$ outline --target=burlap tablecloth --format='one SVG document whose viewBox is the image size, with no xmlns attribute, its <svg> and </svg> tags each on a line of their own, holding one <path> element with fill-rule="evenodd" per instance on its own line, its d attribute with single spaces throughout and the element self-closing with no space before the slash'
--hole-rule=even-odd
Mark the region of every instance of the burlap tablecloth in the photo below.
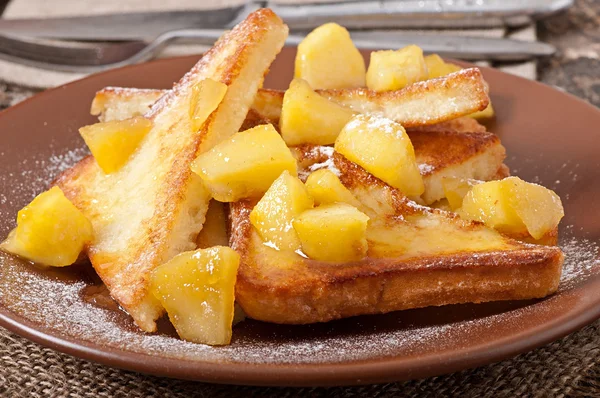
<svg viewBox="0 0 600 398">
<path fill-rule="evenodd" d="M 591 397 L 600 395 L 600 321 L 547 346 L 500 363 L 449 375 L 414 381 L 359 387 L 309 388 L 268 388 L 207 384 L 148 376 L 114 369 L 71 357 L 37 345 L 4 330 L 0 331 L 0 397 L 165 397 L 232 397 L 236 396 L 253 397 L 292 397 L 299 396 L 322 397 L 432 397 L 458 396 L 463 397 Z"/>
<path fill-rule="evenodd" d="M 332 397 L 405 397 L 435 397 L 450 396 L 473 397 L 557 397 L 577 396 L 584 397 L 600 396 L 600 321 L 553 343 L 507 361 L 449 375 L 414 381 L 359 387 L 313 388 L 267 388 L 217 385 L 160 378 L 110 368 L 62 354 L 35 344 L 0 328 L 0 397 L 230 397 L 234 396 L 261 397 L 271 396 L 286 397 L 299 396 Z M 600 107 L 600 0 L 577 0 L 576 5 L 568 14 L 555 17 L 537 26 L 540 38 L 558 46 L 561 52 L 558 57 L 542 63 L 538 73 L 542 81 L 556 85 Z M 17 86 L 0 82 L 0 107 L 10 106 L 33 92 Z M 84 1 L 61 0 L 73 4 Z M 140 4 L 147 1 L 135 0 Z"/>
</svg>

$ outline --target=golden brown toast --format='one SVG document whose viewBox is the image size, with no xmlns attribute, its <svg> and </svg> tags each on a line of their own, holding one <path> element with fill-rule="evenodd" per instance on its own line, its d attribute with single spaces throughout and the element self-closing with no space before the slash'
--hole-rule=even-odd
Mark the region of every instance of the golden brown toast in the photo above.
<svg viewBox="0 0 600 398">
<path fill-rule="evenodd" d="M 333 101 L 350 108 L 360 113 L 382 116 L 398 122 L 405 128 L 435 124 L 469 115 L 477 110 L 485 109 L 489 105 L 488 86 L 478 68 L 470 68 L 458 71 L 439 78 L 418 82 L 396 91 L 378 92 L 362 88 L 349 90 L 330 90 L 318 92 Z"/>
<path fill-rule="evenodd" d="M 401 90 L 385 92 L 377 92 L 362 88 L 335 90 L 316 90 L 319 94 L 337 103 L 349 107 L 357 112 L 383 116 L 396 121 L 407 128 L 428 126 L 448 122 L 439 128 L 443 130 L 458 130 L 472 132 L 485 131 L 484 127 L 471 118 L 462 119 L 461 117 L 486 108 L 489 102 L 488 88 L 480 71 L 476 68 L 462 70 L 442 77 L 416 83 Z M 163 90 L 108 87 L 97 93 L 92 106 L 92 114 L 99 115 L 101 120 L 110 119 L 122 119 L 126 115 L 142 114 L 161 94 Z M 277 125 L 280 117 L 284 92 L 279 90 L 259 89 L 255 99 L 252 108 Z"/>
<path fill-rule="evenodd" d="M 417 131 L 410 131 L 408 134 L 414 147 L 416 160 L 425 186 L 425 190 L 421 197 L 423 203 L 429 205 L 445 197 L 442 182 L 445 177 L 454 177 L 487 181 L 496 179 L 507 172 L 507 168 L 502 163 L 505 157 L 505 149 L 496 135 L 487 132 L 479 133 L 464 133 L 456 131 L 439 131 L 433 130 L 429 132 Z M 303 145 L 291 149 L 305 171 L 313 171 L 327 164 L 331 150 L 323 150 L 314 145 Z M 314 157 L 314 153 L 320 153 L 318 157 Z"/>
<path fill-rule="evenodd" d="M 145 115 L 153 122 L 153 127 L 125 166 L 113 174 L 105 175 L 91 156 L 60 176 L 56 182 L 68 197 L 92 222 L 96 236 L 87 251 L 92 264 L 112 295 L 144 331 L 155 331 L 155 321 L 162 313 L 162 307 L 148 291 L 148 279 L 153 269 L 183 251 L 195 248 L 195 240 L 203 224 L 210 197 L 200 180 L 190 169 L 191 162 L 201 153 L 238 131 L 243 122 L 269 66 L 282 47 L 287 36 L 287 26 L 270 10 L 262 9 L 251 14 L 233 30 L 225 34 L 175 86 L 161 97 Z M 228 85 L 227 93 L 218 107 L 209 117 L 199 131 L 193 131 L 188 114 L 190 97 L 195 85 L 207 77 Z"/>
<path fill-rule="evenodd" d="M 316 90 L 316 92 L 332 101 L 349 108 L 359 113 L 381 116 L 391 119 L 401 124 L 406 128 L 431 125 L 455 119 L 486 108 L 489 103 L 488 87 L 479 69 L 475 68 L 461 70 L 442 77 L 414 83 L 400 90 L 384 92 L 378 92 L 364 88 Z M 275 122 L 279 121 L 283 99 L 283 91 L 263 89 L 258 92 L 253 107 L 266 117 Z"/>
<path fill-rule="evenodd" d="M 450 213 L 418 206 L 362 169 L 336 154 L 331 160 L 331 151 L 306 146 L 302 149 L 296 149 L 301 167 L 335 165 L 340 171 L 343 183 L 370 209 L 371 223 L 369 230 L 370 253 L 368 259 L 352 264 L 325 264 L 306 259 L 294 253 L 279 252 L 264 246 L 250 225 L 247 218 L 253 202 L 233 203 L 231 214 L 232 245 L 243 253 L 244 259 L 238 280 L 238 299 L 252 318 L 281 323 L 308 323 L 325 321 L 348 316 L 454 303 L 542 297 L 556 290 L 563 257 L 559 249 L 534 246 L 513 241 L 480 224 L 462 221 Z M 485 128 L 471 118 L 451 118 L 471 113 L 471 107 L 484 104 L 472 96 L 460 113 L 419 114 L 412 128 L 408 129 L 426 185 L 440 187 L 444 169 L 453 170 L 450 174 L 487 180 L 506 174 L 507 168 L 502 164 L 504 150 L 496 136 L 485 132 Z M 144 90 L 108 88 L 99 92 L 94 102 L 93 112 L 106 119 L 129 117 L 136 112 L 142 113 L 161 93 L 156 90 Z M 247 128 L 265 122 L 265 118 L 277 121 L 281 109 L 282 91 L 260 90 L 244 123 Z M 436 90 L 448 89 L 439 84 L 432 89 L 409 90 L 410 100 L 421 101 L 423 93 L 430 95 L 429 100 L 439 98 Z M 349 97 L 347 92 L 334 92 L 340 101 L 370 101 L 362 88 Z M 360 105 L 361 109 L 387 109 L 380 101 L 367 106 Z M 395 106 L 402 107 L 403 96 L 388 98 Z M 466 81 L 463 77 L 457 81 L 462 84 Z M 488 93 L 484 83 L 482 92 Z M 379 97 L 371 93 L 371 99 Z"/>
<path fill-rule="evenodd" d="M 496 135 L 487 132 L 473 133 L 462 133 L 454 131 L 410 131 L 408 134 L 415 150 L 416 160 L 425 185 L 425 191 L 421 197 L 426 205 L 445 197 L 442 182 L 445 177 L 454 177 L 487 181 L 494 179 L 503 164 L 506 152 L 499 139 Z"/>
<path fill-rule="evenodd" d="M 128 88 L 112 87 L 107 87 L 97 92 L 92 102 L 90 113 L 95 116 L 98 116 L 101 122 L 116 120 L 122 120 L 136 116 L 143 115 L 149 111 L 154 103 L 170 90 Z"/>
<path fill-rule="evenodd" d="M 319 93 L 339 103 L 370 112 L 401 115 L 404 106 L 417 110 L 411 114 L 406 113 L 402 122 L 414 127 L 407 130 L 413 143 L 425 185 L 425 193 L 421 196 L 425 204 L 430 204 L 444 197 L 442 179 L 447 176 L 485 180 L 493 179 L 505 156 L 505 150 L 496 136 L 485 132 L 485 127 L 470 117 L 449 118 L 472 113 L 473 109 L 484 107 L 487 102 L 487 87 L 478 69 L 468 69 L 441 78 L 418 83 L 413 87 L 393 92 L 377 93 L 362 89 L 332 90 L 318 90 Z M 162 90 L 147 90 L 107 87 L 97 93 L 92 106 L 92 113 L 100 116 L 102 120 L 130 117 L 144 111 L 160 94 Z M 276 90 L 260 89 L 253 103 L 253 112 L 248 115 L 248 122 L 253 117 L 266 118 L 276 125 L 280 115 L 284 92 Z M 437 101 L 441 103 L 445 95 L 455 95 L 464 91 L 471 93 L 466 100 L 462 97 L 456 101 L 459 105 L 444 114 L 443 107 L 437 105 Z M 458 133 L 485 133 L 480 135 L 468 134 L 462 137 Z M 426 124 L 433 119 L 438 124 Z M 409 115 L 417 115 L 415 120 L 410 119 Z"/>
<path fill-rule="evenodd" d="M 407 130 L 415 148 L 416 158 L 425 182 L 425 193 L 421 196 L 425 204 L 430 204 L 444 197 L 442 179 L 446 176 L 451 176 L 488 181 L 494 179 L 502 165 L 505 155 L 505 150 L 496 136 L 485 132 L 485 127 L 470 117 L 460 117 L 436 124 L 414 127 Z M 92 106 L 92 114 L 99 115 L 102 120 L 118 120 L 141 114 L 163 92 L 159 90 L 149 90 L 108 87 L 97 93 Z M 252 111 L 247 116 L 244 128 L 252 125 L 256 118 L 269 120 L 276 125 L 280 114 L 283 92 L 274 90 L 260 89 L 255 99 Z M 343 90 L 320 90 L 321 93 L 341 93 Z M 357 90 L 344 90 L 349 93 Z M 460 133 L 467 133 L 463 137 Z"/>
<path fill-rule="evenodd" d="M 406 129 L 408 133 L 415 132 L 444 132 L 451 131 L 461 133 L 482 133 L 487 131 L 485 126 L 481 124 L 474 118 L 468 116 L 465 116 L 435 124 L 420 126 L 414 126 Z"/>
<path fill-rule="evenodd" d="M 249 221 L 249 214 L 254 205 L 254 201 L 243 201 L 232 204 L 230 216 L 231 246 L 242 255 L 236 288 L 236 299 L 249 317 L 275 323 L 302 324 L 327 321 L 356 315 L 382 313 L 398 310 L 458 303 L 537 298 L 546 296 L 557 289 L 562 269 L 563 255 L 560 249 L 517 242 L 479 223 L 463 221 L 451 213 L 418 205 L 353 163 L 334 152 L 333 164 L 345 186 L 365 205 L 371 218 L 367 232 L 369 246 L 368 257 L 358 262 L 337 264 L 315 261 L 293 252 L 280 251 L 264 245 Z M 315 152 L 314 156 L 322 159 L 322 154 Z"/>
</svg>

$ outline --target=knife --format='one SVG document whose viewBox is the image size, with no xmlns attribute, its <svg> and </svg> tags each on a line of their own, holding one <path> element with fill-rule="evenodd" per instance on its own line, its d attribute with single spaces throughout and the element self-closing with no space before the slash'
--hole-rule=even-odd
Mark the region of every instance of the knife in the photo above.
<svg viewBox="0 0 600 398">
<path fill-rule="evenodd" d="M 180 41 L 211 45 L 223 34 L 223 30 L 215 29 L 186 29 L 170 31 L 159 36 L 149 44 L 142 41 L 110 42 L 80 42 L 19 38 L 0 35 L 0 59 L 46 69 L 85 73 L 92 73 L 108 69 L 145 61 L 151 59 L 167 45 L 174 41 Z M 469 60 L 487 60 L 520 61 L 527 60 L 535 57 L 552 55 L 555 49 L 546 43 L 517 41 L 508 39 L 484 38 L 428 34 L 411 34 L 395 32 L 367 31 L 350 32 L 354 43 L 358 48 L 373 49 L 400 48 L 410 44 L 417 44 L 427 53 L 437 53 L 445 57 Z M 293 33 L 286 41 L 286 45 L 298 45 L 304 37 Z"/>
<path fill-rule="evenodd" d="M 0 19 L 0 35 L 14 35 L 44 38 L 97 41 L 124 41 L 137 40 L 150 41 L 162 33 L 173 30 L 191 28 L 214 29 L 229 29 L 245 18 L 249 13 L 261 7 L 269 7 L 281 17 L 292 30 L 305 30 L 314 28 L 326 22 L 336 22 L 348 28 L 460 28 L 520 26 L 562 10 L 572 5 L 574 0 L 398 0 L 384 1 L 365 0 L 330 3 L 300 4 L 282 4 L 260 1 L 252 1 L 243 5 L 218 9 L 116 14 L 39 19 Z"/>
</svg>

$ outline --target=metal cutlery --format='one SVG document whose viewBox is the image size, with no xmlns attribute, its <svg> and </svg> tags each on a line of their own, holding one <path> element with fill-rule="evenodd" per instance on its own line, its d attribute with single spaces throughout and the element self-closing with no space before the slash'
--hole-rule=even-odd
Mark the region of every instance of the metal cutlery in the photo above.
<svg viewBox="0 0 600 398">
<path fill-rule="evenodd" d="M 175 41 L 211 45 L 222 35 L 223 30 L 213 29 L 185 29 L 163 33 L 149 43 L 138 41 L 115 43 L 77 43 L 60 41 L 36 40 L 4 36 L 0 36 L 0 58 L 45 69 L 90 73 L 150 60 L 169 44 Z M 555 49 L 550 45 L 538 42 L 529 42 L 505 39 L 442 35 L 436 34 L 411 34 L 395 31 L 361 31 L 350 33 L 357 48 L 376 49 L 400 48 L 410 44 L 418 44 L 426 53 L 437 53 L 443 56 L 468 60 L 487 60 L 520 61 L 536 57 L 553 55 Z M 293 34 L 288 37 L 286 45 L 296 45 L 303 39 L 302 35 Z"/>
<path fill-rule="evenodd" d="M 77 40 L 111 41 L 138 40 L 149 41 L 170 30 L 195 28 L 210 29 L 229 29 L 242 20 L 251 12 L 261 7 L 269 7 L 285 20 L 291 30 L 309 30 L 327 22 L 336 22 L 350 29 L 363 28 L 471 28 L 512 27 L 526 25 L 535 19 L 544 17 L 571 6 L 574 0 L 369 0 L 323 3 L 281 4 L 269 1 L 251 1 L 242 5 L 216 9 L 134 13 L 40 19 L 0 19 L 0 35 L 12 35 Z"/>
</svg>

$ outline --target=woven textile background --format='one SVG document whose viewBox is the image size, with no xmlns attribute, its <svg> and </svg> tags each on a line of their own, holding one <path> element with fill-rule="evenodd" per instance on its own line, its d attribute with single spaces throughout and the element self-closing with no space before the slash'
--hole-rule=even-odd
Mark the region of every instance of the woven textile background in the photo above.
<svg viewBox="0 0 600 398">
<path fill-rule="evenodd" d="M 268 388 L 216 385 L 159 378 L 110 368 L 74 358 L 37 345 L 0 328 L 0 397 L 239 397 L 293 397 L 297 396 L 326 397 L 441 397 L 445 396 L 474 397 L 585 397 L 600 396 L 600 320 L 565 338 L 533 351 L 496 364 L 443 376 L 401 383 L 341 388 Z M 577 0 L 575 7 L 565 15 L 556 16 L 538 25 L 537 32 L 540 39 L 553 43 L 561 50 L 557 57 L 540 63 L 537 76 L 545 83 L 556 85 L 600 107 L 600 0 Z M 104 7 L 103 2 L 80 0 L 18 0 L 7 10 L 15 15 L 24 15 L 28 12 L 43 11 L 58 13 L 61 7 L 76 8 L 85 3 Z M 36 91 L 0 80 L 0 107 L 10 106 Z M 120 3 L 133 7 L 137 4 L 183 4 L 185 0 L 137 0 Z"/>
</svg>

